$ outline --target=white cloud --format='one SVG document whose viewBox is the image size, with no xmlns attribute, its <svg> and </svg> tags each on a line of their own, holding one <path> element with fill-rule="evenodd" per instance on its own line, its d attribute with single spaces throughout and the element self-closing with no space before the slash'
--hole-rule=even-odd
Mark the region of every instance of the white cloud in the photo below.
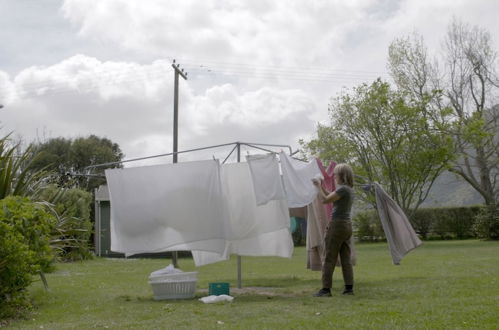
<svg viewBox="0 0 499 330">
<path fill-rule="evenodd" d="M 380 75 L 384 75 L 388 45 L 395 38 L 419 30 L 432 50 L 436 52 L 450 19 L 455 16 L 488 29 L 497 42 L 498 35 L 496 19 L 498 4 L 492 0 L 465 1 L 437 0 L 430 1 L 412 0 L 301 1 L 277 0 L 244 1 L 146 0 L 141 1 L 113 0 L 100 1 L 64 0 L 56 25 L 40 24 L 37 36 L 49 35 L 48 45 L 58 45 L 59 30 L 71 24 L 74 30 L 64 30 L 64 52 L 34 49 L 43 53 L 39 62 L 26 64 L 20 73 L 8 75 L 0 71 L 0 102 L 6 106 L 0 112 L 0 120 L 5 129 L 14 130 L 29 140 L 39 137 L 72 136 L 94 134 L 107 137 L 120 144 L 128 158 L 170 152 L 172 141 L 173 75 L 170 63 L 176 57 L 189 73 L 189 80 L 180 79 L 179 150 L 237 141 L 242 141 L 297 145 L 297 139 L 313 135 L 316 121 L 327 121 L 327 102 L 345 86 L 350 87 L 365 81 L 370 82 Z M 19 29 L 25 31 L 23 16 L 18 12 L 15 21 L 5 25 L 0 34 L 9 40 L 15 40 Z M 61 61 L 55 54 L 74 54 Z M 16 48 L 16 52 L 29 54 L 31 49 Z M 39 53 L 19 58 L 32 61 Z M 46 9 L 44 17 L 52 12 Z M 61 23 L 60 15 L 67 20 Z M 37 15 L 27 15 L 32 20 Z"/>
<path fill-rule="evenodd" d="M 66 0 L 62 8 L 65 17 L 72 22 L 82 36 L 106 40 L 127 49 L 146 50 L 158 56 L 196 57 L 202 53 L 202 58 L 247 61 L 274 64 L 286 64 L 328 62 L 328 57 L 338 49 L 337 43 L 345 26 L 353 25 L 364 17 L 363 10 L 369 7 L 370 1 L 239 1 L 168 1 L 154 0 L 138 2 L 119 0 L 111 0 L 103 2 L 91 2 L 79 0 Z"/>
<path fill-rule="evenodd" d="M 14 101 L 8 104 L 0 119 L 8 130 L 14 130 L 28 140 L 60 136 L 79 136 L 91 134 L 108 137 L 122 147 L 128 158 L 171 152 L 173 111 L 172 93 L 173 89 L 172 73 L 169 63 L 157 61 L 149 65 L 121 62 L 101 62 L 94 58 L 78 55 L 50 67 L 31 67 L 19 73 L 11 84 L 17 96 Z M 297 137 L 313 130 L 314 120 L 310 118 L 316 110 L 315 102 L 302 91 L 277 89 L 266 87 L 251 91 L 241 90 L 230 84 L 210 87 L 205 93 L 195 95 L 186 82 L 181 82 L 180 91 L 179 150 L 238 141 L 245 141 L 296 145 Z M 4 73 L 4 84 L 10 83 Z"/>
</svg>

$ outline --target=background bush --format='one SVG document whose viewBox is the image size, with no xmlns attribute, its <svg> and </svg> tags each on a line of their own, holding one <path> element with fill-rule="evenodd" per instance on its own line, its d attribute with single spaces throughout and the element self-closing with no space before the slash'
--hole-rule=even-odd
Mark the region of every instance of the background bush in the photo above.
<svg viewBox="0 0 499 330">
<path fill-rule="evenodd" d="M 28 305 L 25 289 L 31 284 L 33 275 L 41 271 L 50 271 L 53 259 L 53 252 L 49 245 L 49 236 L 55 225 L 56 220 L 54 216 L 48 213 L 43 205 L 30 201 L 27 197 L 11 196 L 0 201 L 0 318 L 15 316 L 24 307 Z"/>
<path fill-rule="evenodd" d="M 481 209 L 476 216 L 473 228 L 479 238 L 499 240 L 499 209 L 496 205 L 495 207 L 489 206 Z"/>
<path fill-rule="evenodd" d="M 54 185 L 50 185 L 44 189 L 41 194 L 40 198 L 48 202 L 51 208 L 57 216 L 57 223 L 52 233 L 51 244 L 56 251 L 60 260 L 65 261 L 83 260 L 92 258 L 90 239 L 92 232 L 92 226 L 90 208 L 92 201 L 92 194 L 84 190 L 76 188 L 61 188 Z"/>
<path fill-rule="evenodd" d="M 385 238 L 384 232 L 380 221 L 377 212 L 372 210 L 361 212 L 356 214 L 353 219 L 354 234 L 358 239 L 360 241 L 377 241 L 384 240 Z"/>
<path fill-rule="evenodd" d="M 417 210 L 410 221 L 413 227 L 422 239 L 463 239 L 467 238 L 482 237 L 476 233 L 476 223 L 477 219 L 490 219 L 485 216 L 481 218 L 477 218 L 478 214 L 483 214 L 484 206 L 471 206 L 469 207 L 422 208 Z M 353 221 L 357 238 L 361 241 L 376 241 L 385 238 L 380 219 L 376 211 L 370 210 L 361 212 L 354 216 Z M 481 226 L 486 228 L 486 224 Z"/>
</svg>

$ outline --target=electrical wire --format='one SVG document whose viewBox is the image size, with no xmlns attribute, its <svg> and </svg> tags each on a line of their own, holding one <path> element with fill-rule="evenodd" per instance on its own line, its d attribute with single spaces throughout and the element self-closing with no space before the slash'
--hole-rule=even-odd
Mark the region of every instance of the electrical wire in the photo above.
<svg viewBox="0 0 499 330">
<path fill-rule="evenodd" d="M 387 72 L 330 69 L 322 67 L 302 67 L 259 65 L 243 63 L 237 63 L 210 61 L 202 61 L 184 60 L 181 65 L 191 76 L 204 77 L 211 77 L 215 80 L 225 76 L 242 77 L 247 79 L 290 80 L 314 83 L 332 83 L 345 82 L 350 83 L 372 81 L 378 78 L 387 78 Z M 170 64 L 165 60 L 165 64 L 145 66 L 141 68 L 135 67 L 128 68 L 123 71 L 114 71 L 101 70 L 81 71 L 73 75 L 67 73 L 52 75 L 49 82 L 33 82 L 23 84 L 19 87 L 13 86 L 0 88 L 0 94 L 4 97 L 14 89 L 17 95 L 35 97 L 51 94 L 72 93 L 76 92 L 82 94 L 98 90 L 102 86 L 116 85 L 126 83 L 140 83 L 164 77 L 171 69 Z M 74 79 L 76 75 L 81 79 L 87 79 L 92 80 L 86 87 L 83 83 L 64 85 L 65 81 Z"/>
</svg>

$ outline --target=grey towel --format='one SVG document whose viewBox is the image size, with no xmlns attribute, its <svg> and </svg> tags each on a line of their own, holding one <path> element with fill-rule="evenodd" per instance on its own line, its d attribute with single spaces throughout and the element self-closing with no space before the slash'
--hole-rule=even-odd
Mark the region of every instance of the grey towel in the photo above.
<svg viewBox="0 0 499 330">
<path fill-rule="evenodd" d="M 382 226 L 386 236 L 394 265 L 399 265 L 401 260 L 408 252 L 422 244 L 403 211 L 391 197 L 384 191 L 380 185 L 376 183 L 375 185 L 375 193 L 378 213 L 381 220 Z"/>
</svg>

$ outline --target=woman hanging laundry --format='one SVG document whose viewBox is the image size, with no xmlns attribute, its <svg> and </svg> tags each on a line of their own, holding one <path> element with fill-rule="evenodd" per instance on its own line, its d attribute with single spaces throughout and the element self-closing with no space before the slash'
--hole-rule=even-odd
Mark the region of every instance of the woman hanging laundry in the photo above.
<svg viewBox="0 0 499 330">
<path fill-rule="evenodd" d="M 325 243 L 325 256 L 322 267 L 322 289 L 317 292 L 314 296 L 321 297 L 331 297 L 332 279 L 335 266 L 338 255 L 340 256 L 342 272 L 345 285 L 343 295 L 353 295 L 353 269 L 351 261 L 351 254 L 350 247 L 348 243 L 352 235 L 351 210 L 354 197 L 353 182 L 353 172 L 350 166 L 346 164 L 337 164 L 334 171 L 337 187 L 334 192 L 327 192 L 320 181 L 314 178 L 311 182 L 319 188 L 320 195 L 324 203 L 334 203 L 332 212 L 332 216 L 326 228 Z"/>
</svg>

